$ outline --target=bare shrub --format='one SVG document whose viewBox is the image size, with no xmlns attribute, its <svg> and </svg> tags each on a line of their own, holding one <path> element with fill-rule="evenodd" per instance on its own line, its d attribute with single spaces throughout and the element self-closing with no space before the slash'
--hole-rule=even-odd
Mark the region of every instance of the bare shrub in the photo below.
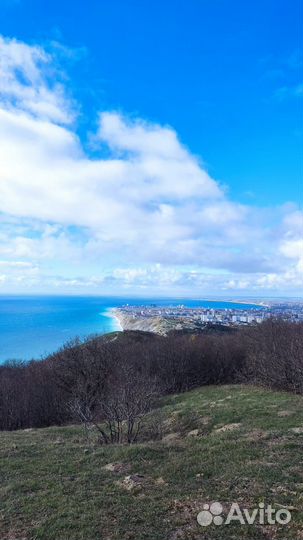
<svg viewBox="0 0 303 540">
<path fill-rule="evenodd" d="M 151 409 L 156 396 L 156 383 L 144 374 L 139 374 L 133 365 L 128 363 L 127 359 L 121 358 L 113 364 L 107 382 L 107 388 L 105 392 L 99 395 L 93 407 L 89 405 L 80 398 L 73 402 L 73 411 L 77 414 L 87 433 L 91 429 L 95 429 L 99 437 L 99 441 L 104 444 L 115 443 L 122 443 L 126 442 L 129 444 L 136 442 L 140 433 L 144 419 Z"/>
<path fill-rule="evenodd" d="M 247 381 L 265 386 L 282 390 L 286 390 L 298 393 L 303 393 L 303 323 L 295 324 L 279 320 L 270 319 L 257 327 L 248 330 L 244 338 L 246 342 L 246 362 L 243 371 L 243 376 Z"/>
<path fill-rule="evenodd" d="M 65 424 L 75 418 L 83 424 L 87 434 L 96 434 L 103 443 L 133 442 L 138 440 L 144 419 L 152 407 L 156 396 L 183 392 L 199 386 L 214 384 L 250 383 L 303 394 L 303 323 L 296 324 L 277 320 L 269 320 L 259 325 L 229 333 L 176 334 L 165 337 L 143 332 L 125 332 L 113 338 L 97 337 L 84 341 L 76 340 L 67 344 L 55 354 L 41 361 L 23 362 L 11 362 L 0 366 L 0 430 L 9 430 Z"/>
</svg>

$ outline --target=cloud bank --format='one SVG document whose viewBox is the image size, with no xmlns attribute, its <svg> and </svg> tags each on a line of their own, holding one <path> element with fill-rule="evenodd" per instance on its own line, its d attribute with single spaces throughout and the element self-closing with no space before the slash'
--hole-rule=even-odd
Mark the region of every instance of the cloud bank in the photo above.
<svg viewBox="0 0 303 540">
<path fill-rule="evenodd" d="M 293 202 L 278 208 L 259 208 L 232 201 L 219 183 L 210 177 L 201 160 L 182 144 L 173 128 L 126 116 L 116 111 L 101 111 L 97 120 L 97 128 L 92 138 L 93 152 L 86 151 L 77 133 L 77 105 L 69 95 L 68 88 L 55 56 L 41 48 L 0 36 L 0 290 L 66 290 L 100 292 L 147 291 L 163 293 L 202 293 L 217 294 L 234 291 L 261 293 L 271 291 L 297 293 L 302 285 L 303 253 L 302 237 L 303 215 Z"/>
</svg>

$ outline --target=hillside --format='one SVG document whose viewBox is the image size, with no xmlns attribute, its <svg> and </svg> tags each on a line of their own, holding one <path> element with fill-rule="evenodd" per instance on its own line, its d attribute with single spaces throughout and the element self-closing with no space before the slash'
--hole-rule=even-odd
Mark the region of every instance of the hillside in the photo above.
<svg viewBox="0 0 303 540">
<path fill-rule="evenodd" d="M 170 331 L 175 329 L 181 326 L 180 320 L 169 319 L 165 319 L 162 317 L 134 317 L 130 314 L 125 312 L 120 309 L 114 309 L 113 312 L 119 321 L 120 325 L 122 326 L 123 330 L 136 331 L 152 332 L 161 335 L 166 335 Z"/>
<path fill-rule="evenodd" d="M 303 514 L 303 463 L 302 459 L 303 429 L 303 397 L 244 386 L 224 386 L 220 387 L 206 387 L 184 394 L 163 399 L 161 403 L 161 423 L 158 410 L 149 418 L 150 430 L 156 422 L 161 440 L 129 446 L 97 447 L 86 442 L 80 427 L 74 426 L 0 433 L 0 540 L 115 540 L 254 539 L 288 539 L 302 538 Z M 263 501 L 278 508 L 285 506 L 292 509 L 292 521 L 287 525 L 241 525 L 237 523 L 227 526 L 215 526 L 201 527 L 195 520 L 204 503 L 221 502 L 225 510 L 233 501 L 251 510 Z"/>
<path fill-rule="evenodd" d="M 121 309 L 112 309 L 114 316 L 118 319 L 123 330 L 151 332 L 161 335 L 166 335 L 170 332 L 177 331 L 200 332 L 206 329 L 198 322 L 184 317 L 174 317 L 152 316 L 147 317 L 139 316 L 134 317 L 132 313 L 129 313 Z"/>
</svg>

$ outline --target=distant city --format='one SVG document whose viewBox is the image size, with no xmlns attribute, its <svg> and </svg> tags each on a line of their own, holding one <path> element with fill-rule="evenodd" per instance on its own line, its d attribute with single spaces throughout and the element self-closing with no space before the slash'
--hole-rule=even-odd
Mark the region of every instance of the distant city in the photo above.
<svg viewBox="0 0 303 540">
<path fill-rule="evenodd" d="M 303 302 L 287 302 L 281 303 L 273 302 L 266 305 L 258 305 L 254 308 L 245 309 L 245 307 L 241 308 L 223 308 L 187 307 L 181 304 L 177 306 L 158 306 L 155 304 L 138 306 L 124 305 L 119 309 L 120 315 L 122 314 L 130 321 L 140 321 L 157 318 L 167 322 L 174 320 L 175 322 L 179 319 L 181 325 L 188 323 L 194 325 L 195 327 L 210 324 L 216 324 L 230 326 L 234 326 L 258 324 L 269 318 L 279 318 L 293 323 L 303 321 Z"/>
</svg>

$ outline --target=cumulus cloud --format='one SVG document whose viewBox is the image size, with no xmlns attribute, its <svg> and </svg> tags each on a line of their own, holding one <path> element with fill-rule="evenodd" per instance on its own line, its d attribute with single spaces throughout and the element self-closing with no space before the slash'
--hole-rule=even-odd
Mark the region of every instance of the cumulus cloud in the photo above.
<svg viewBox="0 0 303 540">
<path fill-rule="evenodd" d="M 200 159 L 185 147 L 172 127 L 126 117 L 115 111 L 100 112 L 94 143 L 101 157 L 106 146 L 109 157 L 92 158 L 84 149 L 73 125 L 75 105 L 69 98 L 53 56 L 42 48 L 0 37 L 0 213 L 0 253 L 4 260 L 18 258 L 31 263 L 40 270 L 29 281 L 35 286 L 34 278 L 53 286 L 91 287 L 132 286 L 190 289 L 201 288 L 250 290 L 277 287 L 296 288 L 299 283 L 299 272 L 302 262 L 302 247 L 300 243 L 302 213 L 293 205 L 275 209 L 259 209 L 230 200 L 218 182 L 211 178 Z M 48 271 L 47 261 L 60 270 L 59 275 Z M 30 276 L 24 270 L 25 282 Z M 2 281 L 2 289 L 7 281 L 6 276 Z"/>
<path fill-rule="evenodd" d="M 52 121 L 66 123 L 70 122 L 73 116 L 71 112 L 70 104 L 65 98 L 64 86 L 59 82 L 53 83 L 51 82 L 54 76 L 54 66 L 52 63 L 52 58 L 43 48 L 36 46 L 31 46 L 13 39 L 8 39 L 0 36 L 0 92 L 2 105 L 10 108 L 14 110 L 23 110 L 41 118 L 47 119 Z"/>
</svg>

